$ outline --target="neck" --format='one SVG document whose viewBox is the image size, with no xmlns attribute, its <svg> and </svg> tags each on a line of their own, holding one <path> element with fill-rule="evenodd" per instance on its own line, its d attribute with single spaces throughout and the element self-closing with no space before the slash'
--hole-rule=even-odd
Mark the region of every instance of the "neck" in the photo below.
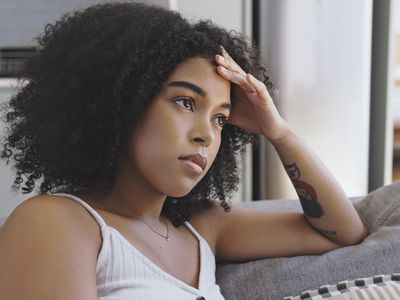
<svg viewBox="0 0 400 300">
<path fill-rule="evenodd" d="M 133 219 L 137 218 L 145 222 L 163 223 L 163 218 L 161 214 L 162 209 L 167 196 L 154 189 L 142 176 L 136 176 L 134 170 L 126 168 L 119 172 L 112 190 L 106 196 L 95 192 L 85 192 L 77 193 L 87 200 L 91 200 L 91 204 L 98 208 L 126 218 Z"/>
</svg>

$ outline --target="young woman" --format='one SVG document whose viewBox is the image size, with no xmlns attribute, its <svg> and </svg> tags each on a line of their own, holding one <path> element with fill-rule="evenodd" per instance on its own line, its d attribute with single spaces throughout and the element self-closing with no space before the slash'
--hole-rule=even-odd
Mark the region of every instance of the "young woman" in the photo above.
<svg viewBox="0 0 400 300">
<path fill-rule="evenodd" d="M 278 113 L 267 90 L 271 84 L 259 62 L 258 52 L 243 36 L 220 28 L 209 22 L 190 23 L 175 12 L 141 4 L 115 2 L 98 5 L 65 16 L 53 25 L 47 25 L 40 39 L 38 55 L 28 63 L 21 77 L 27 79 L 21 91 L 13 97 L 5 113 L 9 128 L 3 144 L 2 158 L 13 161 L 16 172 L 15 187 L 31 193 L 39 183 L 38 194 L 18 206 L 9 217 L 0 235 L 0 294 L 4 300 L 19 299 L 224 299 L 215 279 L 215 261 L 244 261 L 266 257 L 318 254 L 343 246 L 359 243 L 366 235 L 367 231 L 348 198 L 326 168 L 299 139 Z M 299 195 L 305 213 L 255 211 L 226 203 L 226 197 L 235 189 L 238 181 L 236 155 L 244 150 L 246 144 L 254 141 L 255 134 L 261 134 L 274 145 Z"/>
</svg>

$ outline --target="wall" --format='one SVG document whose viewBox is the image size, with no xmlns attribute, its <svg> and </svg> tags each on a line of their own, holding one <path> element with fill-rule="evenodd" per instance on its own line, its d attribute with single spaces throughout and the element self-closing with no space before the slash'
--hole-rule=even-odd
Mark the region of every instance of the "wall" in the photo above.
<svg viewBox="0 0 400 300">
<path fill-rule="evenodd" d="M 372 1 L 359 0 L 349 1 L 345 0 L 329 1 L 307 0 L 298 1 L 282 0 L 262 1 L 262 15 L 261 44 L 263 56 L 277 89 L 273 97 L 280 112 L 300 138 L 308 144 L 327 166 L 339 182 L 349 196 L 358 196 L 366 193 L 368 189 L 368 174 L 370 75 L 372 12 Z M 263 146 L 264 154 L 262 158 L 264 171 L 260 179 L 260 185 L 264 187 L 262 193 L 263 198 L 298 198 L 277 155 L 269 143 L 264 141 Z"/>
</svg>

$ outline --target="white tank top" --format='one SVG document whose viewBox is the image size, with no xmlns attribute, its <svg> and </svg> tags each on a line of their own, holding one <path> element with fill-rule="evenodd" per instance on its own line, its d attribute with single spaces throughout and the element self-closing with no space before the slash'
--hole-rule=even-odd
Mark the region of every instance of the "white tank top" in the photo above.
<svg viewBox="0 0 400 300">
<path fill-rule="evenodd" d="M 195 299 L 200 300 L 223 300 L 219 285 L 216 284 L 215 273 L 216 267 L 214 255 L 208 244 L 192 226 L 187 220 L 184 224 L 196 237 L 199 241 L 200 253 L 200 262 L 199 285 L 198 289 L 193 287 L 178 279 L 163 270 L 155 264 L 137 249 L 114 228 L 107 225 L 102 217 L 89 205 L 81 199 L 71 194 L 57 193 L 53 195 L 65 196 L 78 202 L 88 210 L 101 227 L 102 243 L 96 266 L 97 282 L 97 294 L 99 300 L 131 300 L 135 299 L 146 300 L 172 299 L 177 300 Z"/>
</svg>

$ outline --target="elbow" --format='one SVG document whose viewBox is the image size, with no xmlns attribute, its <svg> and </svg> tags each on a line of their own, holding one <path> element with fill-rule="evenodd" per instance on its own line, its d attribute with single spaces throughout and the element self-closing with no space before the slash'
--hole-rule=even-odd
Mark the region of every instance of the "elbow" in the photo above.
<svg viewBox="0 0 400 300">
<path fill-rule="evenodd" d="M 364 225 L 363 224 L 363 229 L 361 234 L 361 238 L 359 242 L 357 243 L 361 243 L 369 234 L 369 231 L 367 227 Z"/>
<path fill-rule="evenodd" d="M 368 228 L 364 225 L 362 225 L 362 229 L 358 237 L 355 242 L 355 244 L 359 244 L 369 235 L 369 231 Z"/>
<path fill-rule="evenodd" d="M 336 241 L 343 247 L 348 246 L 352 246 L 357 245 L 364 241 L 364 239 L 368 236 L 369 232 L 368 228 L 364 225 L 362 225 L 362 227 L 354 233 L 347 236 L 340 241 Z"/>
</svg>

